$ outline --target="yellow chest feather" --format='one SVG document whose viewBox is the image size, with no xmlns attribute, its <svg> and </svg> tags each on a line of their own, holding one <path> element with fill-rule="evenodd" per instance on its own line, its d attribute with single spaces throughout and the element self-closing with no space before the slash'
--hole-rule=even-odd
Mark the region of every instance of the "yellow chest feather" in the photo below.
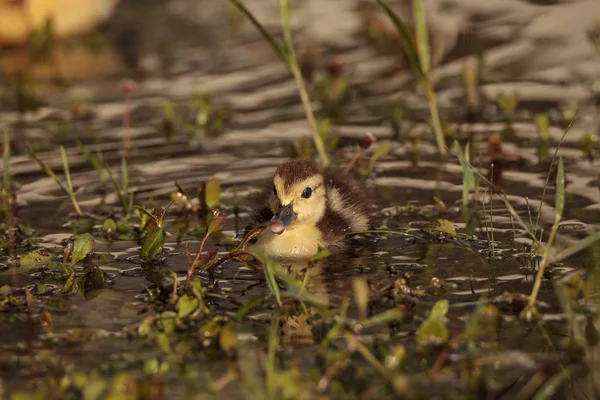
<svg viewBox="0 0 600 400">
<path fill-rule="evenodd" d="M 268 228 L 258 237 L 257 246 L 267 253 L 270 257 L 277 258 L 309 258 L 315 255 L 319 250 L 321 239 L 321 233 L 315 226 L 309 225 L 304 226 L 299 226 L 292 229 L 287 229 L 279 235 L 272 233 Z"/>
</svg>

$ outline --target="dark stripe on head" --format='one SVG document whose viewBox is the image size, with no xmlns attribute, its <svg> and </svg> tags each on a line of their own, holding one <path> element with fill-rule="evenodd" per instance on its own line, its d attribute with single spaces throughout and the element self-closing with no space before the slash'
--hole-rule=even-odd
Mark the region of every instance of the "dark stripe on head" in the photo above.
<svg viewBox="0 0 600 400">
<path fill-rule="evenodd" d="M 276 171 L 276 175 L 279 175 L 282 180 L 286 190 L 290 189 L 295 184 L 322 172 L 319 166 L 314 161 L 307 159 L 293 159 L 281 165 Z"/>
</svg>

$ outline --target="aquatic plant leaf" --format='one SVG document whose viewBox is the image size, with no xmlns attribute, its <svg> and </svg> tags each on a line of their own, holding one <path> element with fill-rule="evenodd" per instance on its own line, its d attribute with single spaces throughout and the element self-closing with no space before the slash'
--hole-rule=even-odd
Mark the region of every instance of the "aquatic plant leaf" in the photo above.
<svg viewBox="0 0 600 400">
<path fill-rule="evenodd" d="M 208 208 L 212 210 L 218 207 L 220 203 L 221 191 L 220 183 L 217 178 L 213 177 L 206 184 L 204 193 L 205 197 L 205 202 Z"/>
<path fill-rule="evenodd" d="M 229 352 L 236 349 L 237 343 L 237 338 L 236 334 L 231 325 L 226 325 L 220 330 L 219 340 L 219 344 L 222 350 L 226 352 Z"/>
<path fill-rule="evenodd" d="M 93 247 L 95 241 L 92 235 L 88 233 L 84 233 L 76 238 L 73 245 L 73 252 L 71 256 L 71 266 L 82 260 L 92 251 Z"/>
<path fill-rule="evenodd" d="M 449 304 L 448 300 L 444 299 L 437 301 L 432 308 L 430 313 L 429 316 L 431 318 L 444 318 L 447 313 L 449 308 Z"/>
<path fill-rule="evenodd" d="M 452 222 L 444 219 L 440 219 L 439 221 L 438 219 L 438 225 L 436 228 L 437 231 L 447 234 L 447 235 L 455 237 L 456 235 L 456 231 L 454 226 Z"/>
<path fill-rule="evenodd" d="M 104 398 L 107 400 L 132 400 L 139 397 L 138 396 L 139 389 L 138 384 L 134 375 L 130 373 L 122 372 L 115 377 L 112 381 L 108 392 Z"/>
<path fill-rule="evenodd" d="M 362 321 L 361 324 L 363 328 L 366 328 L 379 325 L 385 324 L 396 321 L 400 321 L 405 317 L 406 313 L 399 309 L 390 309 L 376 315 L 367 319 Z"/>
<path fill-rule="evenodd" d="M 153 220 L 158 223 L 158 219 L 154 214 L 143 207 L 138 205 L 134 205 L 136 215 L 140 218 L 142 227 L 143 226 L 145 226 L 148 220 Z"/>
<path fill-rule="evenodd" d="M 67 278 L 61 289 L 61 294 L 66 294 L 66 295 L 75 293 L 78 289 L 76 284 L 75 275 L 72 271 L 67 277 Z"/>
<path fill-rule="evenodd" d="M 482 336 L 489 335 L 497 331 L 500 315 L 498 308 L 494 305 L 481 302 L 469 318 L 463 337 L 467 340 L 475 342 Z"/>
<path fill-rule="evenodd" d="M 367 318 L 367 310 L 368 306 L 370 289 L 365 279 L 361 277 L 353 278 L 353 289 L 355 301 L 357 305 L 359 313 L 359 317 L 361 320 Z"/>
<path fill-rule="evenodd" d="M 86 270 L 83 280 L 83 290 L 85 298 L 89 300 L 96 297 L 104 287 L 105 281 L 105 275 L 101 268 L 94 264 L 90 266 L 84 266 Z"/>
<path fill-rule="evenodd" d="M 222 216 L 214 216 L 210 221 L 207 228 L 207 235 L 211 235 L 222 230 L 224 225 L 224 217 Z"/>
<path fill-rule="evenodd" d="M 534 118 L 534 122 L 537 128 L 540 138 L 544 141 L 548 141 L 549 137 L 549 118 L 547 114 L 545 113 L 537 113 Z"/>
<path fill-rule="evenodd" d="M 29 268 L 40 267 L 48 265 L 50 261 L 50 257 L 45 251 L 41 250 L 34 250 L 28 254 L 20 257 L 19 259 L 21 268 Z"/>
<path fill-rule="evenodd" d="M 565 180 L 563 159 L 561 156 L 559 159 L 556 180 L 556 188 L 555 209 L 557 217 L 562 216 L 564 208 L 565 200 Z"/>
<path fill-rule="evenodd" d="M 507 95 L 503 92 L 500 93 L 497 99 L 497 104 L 501 111 L 507 116 L 512 115 L 517 107 L 519 101 L 519 97 L 518 92 L 514 91 L 511 95 Z"/>
<path fill-rule="evenodd" d="M 117 225 L 113 219 L 109 218 L 109 219 L 104 220 L 102 228 L 103 232 L 108 233 L 113 233 L 117 231 Z"/>
<path fill-rule="evenodd" d="M 180 318 L 184 318 L 194 312 L 198 308 L 199 304 L 199 299 L 195 297 L 191 297 L 187 295 L 184 295 L 179 298 L 176 305 L 177 315 Z"/>
<path fill-rule="evenodd" d="M 437 318 L 427 318 L 422 324 L 417 331 L 417 342 L 419 346 L 438 345 L 445 343 L 447 341 L 449 334 L 448 328 L 447 328 L 442 320 Z"/>
<path fill-rule="evenodd" d="M 423 81 L 425 77 L 425 73 L 422 69 L 417 50 L 414 43 L 412 34 L 405 24 L 394 11 L 390 9 L 388 5 L 382 0 L 378 0 L 379 5 L 390 19 L 398 32 L 403 46 L 414 73 L 418 81 Z"/>
<path fill-rule="evenodd" d="M 383 140 L 379 142 L 378 143 L 373 153 L 373 159 L 376 160 L 390 153 L 392 149 L 391 146 L 391 140 Z"/>
<path fill-rule="evenodd" d="M 313 266 L 314 264 L 327 258 L 333 254 L 327 249 L 322 249 L 309 260 L 308 263 L 309 266 Z"/>
<path fill-rule="evenodd" d="M 390 370 L 397 370 L 402 364 L 406 357 L 406 348 L 402 345 L 396 345 L 391 348 L 389 354 L 385 358 L 384 363 L 385 367 Z"/>
<path fill-rule="evenodd" d="M 148 261 L 152 260 L 162 251 L 166 238 L 166 234 L 163 228 L 158 227 L 152 231 L 148 233 L 143 242 L 140 253 L 141 257 Z"/>
<path fill-rule="evenodd" d="M 131 227 L 127 221 L 122 219 L 121 219 L 116 222 L 116 231 L 120 234 L 127 234 L 131 232 Z"/>
</svg>

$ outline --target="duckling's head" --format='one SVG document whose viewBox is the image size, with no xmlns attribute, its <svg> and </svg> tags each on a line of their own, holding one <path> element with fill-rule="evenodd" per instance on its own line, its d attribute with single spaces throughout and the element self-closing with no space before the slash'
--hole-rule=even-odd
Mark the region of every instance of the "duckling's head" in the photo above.
<svg viewBox="0 0 600 400">
<path fill-rule="evenodd" d="M 301 225 L 314 224 L 323 216 L 326 206 L 326 187 L 322 171 L 316 163 L 311 160 L 303 159 L 293 159 L 281 165 L 276 171 L 273 181 L 273 194 L 271 198 L 270 205 L 274 215 L 269 224 L 270 231 L 276 234 L 282 234 L 286 229 L 291 230 Z"/>
</svg>

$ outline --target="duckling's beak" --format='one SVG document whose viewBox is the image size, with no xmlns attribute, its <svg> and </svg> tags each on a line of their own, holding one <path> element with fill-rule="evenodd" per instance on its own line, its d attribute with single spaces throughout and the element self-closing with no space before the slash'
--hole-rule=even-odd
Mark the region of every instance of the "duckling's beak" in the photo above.
<svg viewBox="0 0 600 400">
<path fill-rule="evenodd" d="M 292 204 L 291 203 L 287 205 L 281 205 L 271 220 L 269 225 L 271 232 L 277 234 L 281 234 L 295 219 L 297 215 L 293 210 Z"/>
</svg>

